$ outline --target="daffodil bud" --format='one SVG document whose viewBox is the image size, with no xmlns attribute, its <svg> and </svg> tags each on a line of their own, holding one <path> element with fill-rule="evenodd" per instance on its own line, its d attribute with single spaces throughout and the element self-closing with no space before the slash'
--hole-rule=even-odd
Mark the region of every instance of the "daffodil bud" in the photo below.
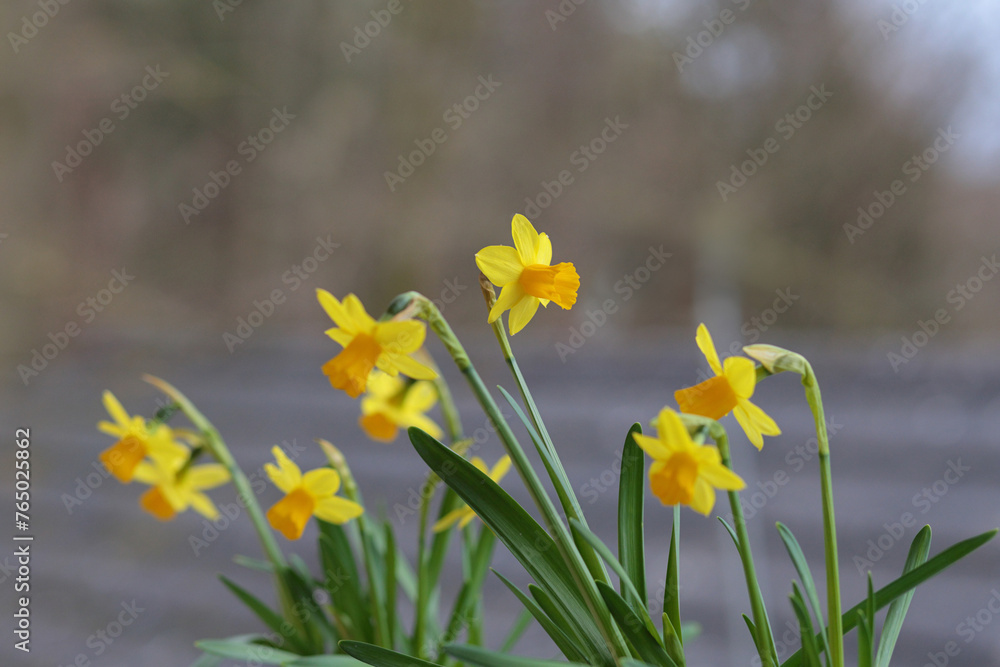
<svg viewBox="0 0 1000 667">
<path fill-rule="evenodd" d="M 798 354 L 777 346 L 765 344 L 757 344 L 744 347 L 743 350 L 745 354 L 757 361 L 769 372 L 773 374 L 788 371 L 804 376 L 808 374 L 809 365 L 805 358 Z"/>
</svg>

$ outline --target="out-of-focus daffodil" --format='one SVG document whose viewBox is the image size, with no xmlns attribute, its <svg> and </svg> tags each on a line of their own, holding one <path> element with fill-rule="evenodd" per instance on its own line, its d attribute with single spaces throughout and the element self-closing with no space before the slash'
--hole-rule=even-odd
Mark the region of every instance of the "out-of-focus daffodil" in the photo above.
<svg viewBox="0 0 1000 667">
<path fill-rule="evenodd" d="M 177 514 L 191 508 L 211 520 L 218 519 L 219 513 L 213 502 L 203 491 L 214 488 L 226 483 L 230 480 L 230 474 L 222 464 L 206 464 L 184 468 L 184 459 L 164 464 L 156 460 L 140 462 L 134 470 L 134 479 L 152 486 L 140 498 L 141 507 L 157 518 L 164 521 L 171 520 Z"/>
<path fill-rule="evenodd" d="M 380 371 L 374 371 L 368 379 L 367 392 L 362 398 L 360 425 L 371 438 L 379 441 L 388 442 L 395 439 L 400 428 L 418 427 L 439 440 L 443 434 L 441 428 L 425 414 L 438 401 L 438 394 L 432 382 L 421 380 L 410 383 L 400 377 L 393 377 Z"/>
<path fill-rule="evenodd" d="M 341 486 L 340 475 L 331 468 L 325 467 L 309 471 L 303 475 L 300 469 L 278 446 L 271 449 L 278 465 L 265 464 L 265 469 L 272 482 L 287 495 L 269 509 L 266 516 L 271 526 L 290 540 L 296 540 L 300 538 L 310 517 L 314 516 L 330 523 L 343 524 L 363 514 L 363 507 L 355 502 L 334 495 Z"/>
<path fill-rule="evenodd" d="M 721 364 L 712 339 L 704 324 L 700 324 L 697 331 L 696 342 L 716 375 L 693 387 L 675 391 L 675 397 L 681 412 L 699 415 L 717 420 L 732 411 L 749 439 L 760 450 L 763 446 L 763 435 L 776 436 L 782 432 L 772 418 L 750 401 L 756 387 L 756 372 L 754 362 L 744 357 L 729 357 Z"/>
<path fill-rule="evenodd" d="M 715 505 L 715 488 L 726 490 L 740 490 L 746 485 L 741 478 L 723 465 L 718 449 L 713 446 L 695 444 L 677 413 L 665 407 L 658 416 L 655 424 L 658 432 L 658 438 L 636 434 L 635 441 L 654 461 L 649 472 L 651 489 L 664 505 L 686 504 L 695 511 L 707 516 Z"/>
<path fill-rule="evenodd" d="M 114 422 L 100 421 L 97 426 L 99 430 L 118 439 L 116 443 L 101 453 L 99 458 L 112 475 L 124 483 L 131 482 L 137 467 L 145 458 L 150 457 L 166 468 L 179 467 L 188 456 L 188 449 L 175 441 L 174 432 L 164 423 L 151 423 L 141 416 L 130 416 L 113 394 L 106 390 L 103 395 L 103 404 Z"/>
<path fill-rule="evenodd" d="M 512 232 L 515 248 L 500 245 L 486 247 L 476 254 L 477 265 L 490 281 L 503 288 L 489 314 L 488 320 L 491 324 L 506 310 L 510 310 L 509 326 L 511 335 L 516 334 L 530 321 L 540 304 L 546 306 L 551 301 L 565 309 L 570 309 L 576 302 L 580 281 L 573 263 L 561 263 L 551 267 L 552 245 L 547 235 L 538 233 L 524 215 L 516 214 L 512 221 Z"/>
<path fill-rule="evenodd" d="M 442 532 L 457 523 L 459 528 L 464 528 L 476 515 L 472 508 L 463 504 L 463 506 L 451 511 L 435 523 L 433 527 L 433 532 Z M 490 477 L 493 481 L 498 483 L 504 477 L 511 467 L 511 458 L 505 454 L 490 471 L 480 457 L 473 457 L 470 461 L 475 467 Z"/>
<path fill-rule="evenodd" d="M 341 302 L 326 290 L 318 289 L 317 294 L 321 305 L 337 326 L 326 331 L 328 336 L 345 348 L 322 367 L 334 387 L 343 390 L 355 399 L 364 391 L 371 371 L 376 367 L 393 376 L 401 372 L 416 379 L 435 379 L 437 373 L 409 357 L 422 346 L 426 333 L 425 324 L 414 320 L 378 322 L 367 313 L 357 296 L 350 294 Z"/>
</svg>

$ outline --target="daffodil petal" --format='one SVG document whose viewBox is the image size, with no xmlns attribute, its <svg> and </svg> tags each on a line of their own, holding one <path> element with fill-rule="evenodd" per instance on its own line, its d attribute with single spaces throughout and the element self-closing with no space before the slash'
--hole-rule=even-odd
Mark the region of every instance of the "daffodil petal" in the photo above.
<svg viewBox="0 0 1000 667">
<path fill-rule="evenodd" d="M 526 295 L 519 302 L 512 307 L 509 319 L 510 335 L 514 335 L 524 328 L 530 321 L 539 307 L 540 303 L 539 299 L 532 296 Z"/>
<path fill-rule="evenodd" d="M 420 381 L 415 383 L 407 390 L 403 400 L 403 411 L 407 413 L 422 413 L 427 411 L 435 405 L 438 399 L 438 395 L 437 390 L 432 383 L 424 381 Z"/>
<path fill-rule="evenodd" d="M 400 372 L 412 378 L 420 380 L 432 380 L 438 377 L 437 373 L 432 369 L 418 362 L 411 357 L 404 355 L 397 355 L 392 357 L 389 361 L 393 370 Z M 380 362 L 380 368 L 382 367 Z"/>
<path fill-rule="evenodd" d="M 320 288 L 316 290 L 317 298 L 321 306 L 336 325 L 341 328 L 353 332 L 354 330 L 352 319 L 343 304 L 339 301 L 329 292 Z"/>
<path fill-rule="evenodd" d="M 781 434 L 781 430 L 773 419 L 768 415 L 758 406 L 748 400 L 743 399 L 739 401 L 739 405 L 746 413 L 755 426 L 762 434 L 770 436 L 776 436 Z"/>
<path fill-rule="evenodd" d="M 352 293 L 347 295 L 343 301 L 343 305 L 349 315 L 352 325 L 361 331 L 369 331 L 375 326 L 376 322 L 367 312 L 359 298 Z"/>
<path fill-rule="evenodd" d="M 393 355 L 408 354 L 416 351 L 422 346 L 426 337 L 426 327 L 420 322 L 411 320 L 394 321 L 378 323 L 374 333 L 374 338 L 383 349 L 383 352 Z"/>
<path fill-rule="evenodd" d="M 158 468 L 148 461 L 143 461 L 134 468 L 132 475 L 132 479 L 148 485 L 157 485 L 162 481 L 164 477 L 160 472 Z"/>
<path fill-rule="evenodd" d="M 694 444 L 678 413 L 668 407 L 664 407 L 659 414 L 657 420 L 657 428 L 660 440 L 664 448 L 671 452 L 689 448 Z"/>
<path fill-rule="evenodd" d="M 763 447 L 763 440 L 761 432 L 756 426 L 746 411 L 742 406 L 737 406 L 733 411 L 734 416 L 741 427 L 752 444 L 760 451 Z"/>
<path fill-rule="evenodd" d="M 464 509 L 467 511 L 457 526 L 461 529 L 463 529 L 477 516 L 472 509 L 467 507 Z"/>
<path fill-rule="evenodd" d="M 314 515 L 318 518 L 329 523 L 342 524 L 347 522 L 362 515 L 364 510 L 362 506 L 354 502 L 344 498 L 336 497 L 329 497 L 318 501 L 314 510 Z"/>
<path fill-rule="evenodd" d="M 471 464 L 481 472 L 488 475 L 488 467 L 485 461 L 481 458 L 477 456 L 473 456 L 469 461 Z"/>
<path fill-rule="evenodd" d="M 331 328 L 325 331 L 326 335 L 342 346 L 345 347 L 354 339 L 355 335 L 343 329 L 337 328 Z"/>
<path fill-rule="evenodd" d="M 730 357 L 725 359 L 723 366 L 723 373 L 728 380 L 737 397 L 745 399 L 750 398 L 753 394 L 756 382 L 756 368 L 753 361 L 745 357 Z"/>
<path fill-rule="evenodd" d="M 213 521 L 219 517 L 219 512 L 212 500 L 205 494 L 198 492 L 192 492 L 188 499 L 191 507 L 200 514 Z"/>
<path fill-rule="evenodd" d="M 515 282 L 504 286 L 489 314 L 488 321 L 490 323 L 494 322 L 504 311 L 510 309 L 526 296 L 520 284 Z"/>
<path fill-rule="evenodd" d="M 109 391 L 105 391 L 102 396 L 102 402 L 109 415 L 122 427 L 128 427 L 131 421 L 130 417 L 116 397 Z"/>
<path fill-rule="evenodd" d="M 493 481 L 499 483 L 509 470 L 512 462 L 509 455 L 506 455 L 498 461 L 490 472 L 490 476 Z"/>
<path fill-rule="evenodd" d="M 552 244 L 550 239 L 546 233 L 540 233 L 539 236 L 538 246 L 533 263 L 549 265 L 552 259 Z"/>
<path fill-rule="evenodd" d="M 302 477 L 300 468 L 290 459 L 280 447 L 274 446 L 271 451 L 277 462 L 277 466 L 269 463 L 265 464 L 264 468 L 272 482 L 282 491 L 287 494 L 300 485 Z"/>
<path fill-rule="evenodd" d="M 463 517 L 468 507 L 460 507 L 448 513 L 434 524 L 432 531 L 436 533 L 441 532 L 451 527 Z"/>
<path fill-rule="evenodd" d="M 440 440 L 443 435 L 443 431 L 433 420 L 426 416 L 421 414 L 416 414 L 409 417 L 410 426 L 414 426 L 424 431 L 433 438 Z"/>
<path fill-rule="evenodd" d="M 333 495 L 339 489 L 341 482 L 339 474 L 331 468 L 319 468 L 305 473 L 302 479 L 302 486 L 311 494 L 315 497 L 319 498 Z"/>
<path fill-rule="evenodd" d="M 525 216 L 517 213 L 512 220 L 512 234 L 516 249 L 521 261 L 522 265 L 531 265 L 538 251 L 539 240 L 539 236 L 537 232 Z"/>
<path fill-rule="evenodd" d="M 206 464 L 193 467 L 185 473 L 185 481 L 193 489 L 211 489 L 227 483 L 230 479 L 230 475 L 226 467 L 220 464 Z"/>
<path fill-rule="evenodd" d="M 486 247 L 475 255 L 476 263 L 480 270 L 492 283 L 501 286 L 517 281 L 524 266 L 521 262 L 517 249 L 508 246 L 496 245 Z"/>
<path fill-rule="evenodd" d="M 699 469 L 699 473 L 702 479 L 717 488 L 729 491 L 736 491 L 745 488 L 745 482 L 735 473 L 723 465 L 721 461 L 717 461 L 713 464 L 703 464 Z"/>
<path fill-rule="evenodd" d="M 716 496 L 715 490 L 708 482 L 703 479 L 699 479 L 695 482 L 693 498 L 691 504 L 693 510 L 705 516 L 709 515 L 714 507 Z"/>
<path fill-rule="evenodd" d="M 706 358 L 711 368 L 716 375 L 721 375 L 723 371 L 718 355 L 711 336 L 704 324 L 700 324 L 697 330 L 696 341 L 699 348 Z"/>
<path fill-rule="evenodd" d="M 637 445 L 650 456 L 653 460 L 661 460 L 666 458 L 670 454 L 670 450 L 664 444 L 660 438 L 656 437 L 652 437 L 636 433 L 633 437 Z"/>
</svg>

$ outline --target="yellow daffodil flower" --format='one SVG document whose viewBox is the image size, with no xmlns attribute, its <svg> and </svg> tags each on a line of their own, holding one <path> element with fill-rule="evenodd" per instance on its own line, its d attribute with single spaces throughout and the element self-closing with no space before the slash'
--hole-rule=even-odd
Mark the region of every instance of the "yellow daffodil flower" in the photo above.
<svg viewBox="0 0 1000 667">
<path fill-rule="evenodd" d="M 337 326 L 326 331 L 328 336 L 345 348 L 322 367 L 334 387 L 343 390 L 353 398 L 357 398 L 365 390 L 368 378 L 373 368 L 377 367 L 394 377 L 400 372 L 416 379 L 433 379 L 437 377 L 435 372 L 408 356 L 422 346 L 426 333 L 424 323 L 412 320 L 377 322 L 367 313 L 357 296 L 350 294 L 341 302 L 326 290 L 318 289 L 317 294 L 321 305 Z"/>
<path fill-rule="evenodd" d="M 133 479 L 135 469 L 145 458 L 149 457 L 168 467 L 182 463 L 188 457 L 188 449 L 175 441 L 174 432 L 166 425 L 161 423 L 151 424 L 142 416 L 130 416 L 110 391 L 105 391 L 103 395 L 103 404 L 115 423 L 101 420 L 96 427 L 101 431 L 119 439 L 115 444 L 101 453 L 99 459 L 120 482 L 127 483 Z"/>
<path fill-rule="evenodd" d="M 539 305 L 547 306 L 551 300 L 564 309 L 569 309 L 575 304 L 580 283 L 579 277 L 572 263 L 561 263 L 551 267 L 552 245 L 547 235 L 538 233 L 524 215 L 516 214 L 512 221 L 512 233 L 515 247 L 503 246 L 488 246 L 475 255 L 477 265 L 491 282 L 503 288 L 489 314 L 488 320 L 491 324 L 506 310 L 510 310 L 509 326 L 511 335 L 516 334 L 531 320 Z"/>
<path fill-rule="evenodd" d="M 157 518 L 164 521 L 171 520 L 179 513 L 191 508 L 213 521 L 219 517 L 219 512 L 210 498 L 202 492 L 228 483 L 230 476 L 228 471 L 222 464 L 209 464 L 193 466 L 184 471 L 183 467 L 186 461 L 182 459 L 165 465 L 158 461 L 144 461 L 137 465 L 134 472 L 134 479 L 152 486 L 139 500 L 142 508 Z"/>
<path fill-rule="evenodd" d="M 458 523 L 459 528 L 464 528 L 476 515 L 472 507 L 464 505 L 448 513 L 434 524 L 433 529 L 435 533 L 443 531 Z M 511 465 L 511 458 L 505 454 L 496 464 L 492 470 L 488 470 L 485 462 L 480 457 L 473 457 L 470 461 L 475 467 L 487 475 L 495 482 L 499 483 L 509 470 Z"/>
<path fill-rule="evenodd" d="M 374 440 L 388 442 L 395 439 L 400 428 L 418 427 L 436 439 L 440 439 L 443 434 L 441 428 L 425 414 L 429 410 L 435 405 L 438 399 L 437 391 L 432 382 L 422 380 L 410 383 L 399 377 L 393 377 L 380 371 L 374 371 L 368 379 L 367 392 L 361 402 L 361 415 L 359 422 L 364 431 Z"/>
<path fill-rule="evenodd" d="M 712 511 L 716 499 L 715 488 L 726 490 L 740 490 L 746 485 L 741 478 L 723 465 L 717 447 L 695 444 L 677 413 L 665 407 L 658 416 L 655 425 L 658 432 L 658 438 L 635 434 L 635 442 L 654 460 L 649 472 L 651 490 L 665 505 L 683 504 L 706 516 Z"/>
<path fill-rule="evenodd" d="M 781 433 L 774 420 L 749 400 L 753 395 L 756 384 L 755 362 L 744 357 L 729 357 L 721 364 L 712 339 L 704 324 L 700 324 L 697 331 L 696 342 L 716 375 L 693 387 L 676 391 L 675 397 L 681 412 L 699 415 L 718 420 L 732 411 L 749 439 L 759 451 L 763 446 L 763 435 L 775 436 Z"/>
<path fill-rule="evenodd" d="M 287 495 L 270 508 L 266 516 L 271 526 L 290 540 L 296 540 L 300 538 L 310 517 L 314 516 L 330 523 L 343 524 L 363 514 L 362 506 L 352 501 L 334 496 L 341 484 L 340 475 L 331 468 L 325 467 L 309 471 L 303 475 L 300 469 L 277 445 L 272 450 L 278 465 L 265 464 L 265 469 L 272 482 Z"/>
</svg>

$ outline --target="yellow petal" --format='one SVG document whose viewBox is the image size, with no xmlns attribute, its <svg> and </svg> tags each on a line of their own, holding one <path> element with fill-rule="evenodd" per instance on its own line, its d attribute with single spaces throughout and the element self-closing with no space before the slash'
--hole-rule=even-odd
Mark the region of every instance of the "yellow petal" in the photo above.
<svg viewBox="0 0 1000 667">
<path fill-rule="evenodd" d="M 189 496 L 189 501 L 192 508 L 200 514 L 213 521 L 221 515 L 215 505 L 207 495 L 199 492 L 192 492 Z"/>
<path fill-rule="evenodd" d="M 337 326 L 350 332 L 355 332 L 354 323 L 347 310 L 332 294 L 322 288 L 316 290 L 318 300 L 321 306 Z"/>
<path fill-rule="evenodd" d="M 480 270 L 492 283 L 501 286 L 517 281 L 523 268 L 517 250 L 511 247 L 498 245 L 485 248 L 475 255 L 476 263 Z"/>
<path fill-rule="evenodd" d="M 465 507 L 466 512 L 457 526 L 461 529 L 463 529 L 477 516 L 471 508 Z"/>
<path fill-rule="evenodd" d="M 145 443 L 133 436 L 127 436 L 100 454 L 99 458 L 111 474 L 122 483 L 128 483 L 132 480 L 135 468 L 146 457 L 146 450 Z"/>
<path fill-rule="evenodd" d="M 302 486 L 311 494 L 316 498 L 320 498 L 333 495 L 339 489 L 341 481 L 338 473 L 331 468 L 319 468 L 305 473 L 302 480 Z"/>
<path fill-rule="evenodd" d="M 359 334 L 335 357 L 326 363 L 321 370 L 327 375 L 333 387 L 343 390 L 353 398 L 357 398 L 365 390 L 368 377 L 383 353 L 382 348 L 376 340 L 367 334 Z"/>
<path fill-rule="evenodd" d="M 359 419 L 359 423 L 361 427 L 369 437 L 377 441 L 384 442 L 390 442 L 396 438 L 398 434 L 398 426 L 383 413 L 379 412 L 363 415 Z"/>
<path fill-rule="evenodd" d="M 339 328 L 326 329 L 325 334 L 333 340 L 345 348 L 353 339 L 355 334 Z"/>
<path fill-rule="evenodd" d="M 185 480 L 191 489 L 200 490 L 211 489 L 227 483 L 230 479 L 230 475 L 226 467 L 220 464 L 205 464 L 192 467 L 185 475 Z"/>
<path fill-rule="evenodd" d="M 760 451 L 763 446 L 763 438 L 761 433 L 742 406 L 738 406 L 734 411 L 734 415 L 750 442 Z"/>
<path fill-rule="evenodd" d="M 367 386 L 367 392 L 368 396 L 362 403 L 362 410 L 364 410 L 365 403 L 370 401 L 368 397 L 376 397 L 385 401 L 393 398 L 405 388 L 405 382 L 401 379 L 380 371 L 373 371 L 368 379 Z"/>
<path fill-rule="evenodd" d="M 722 374 L 722 367 L 711 336 L 704 324 L 700 324 L 697 330 L 696 339 L 697 345 L 706 358 L 711 368 L 716 375 Z"/>
<path fill-rule="evenodd" d="M 462 519 L 466 512 L 470 509 L 466 506 L 453 510 L 437 521 L 431 530 L 436 533 L 441 532 L 449 528 Z"/>
<path fill-rule="evenodd" d="M 579 277 L 572 263 L 563 263 L 553 266 L 535 264 L 525 267 L 520 276 L 519 282 L 525 293 L 543 300 L 551 300 L 564 309 L 569 309 L 575 304 L 580 283 Z"/>
<path fill-rule="evenodd" d="M 165 481 L 171 481 L 173 477 L 173 471 L 164 471 L 148 461 L 143 460 L 134 468 L 132 480 L 140 482 L 152 486 L 158 485 Z"/>
<path fill-rule="evenodd" d="M 540 303 L 538 298 L 531 296 L 525 295 L 519 302 L 512 307 L 509 319 L 510 335 L 513 336 L 527 325 L 530 321 L 539 307 Z"/>
<path fill-rule="evenodd" d="M 267 511 L 267 519 L 272 527 L 290 540 L 296 540 L 300 538 L 309 519 L 312 515 L 315 507 L 315 502 L 312 496 L 302 488 L 296 488 Z"/>
<path fill-rule="evenodd" d="M 409 425 L 417 427 L 421 429 L 434 438 L 440 440 L 443 435 L 442 429 L 432 420 L 424 415 L 415 415 L 411 417 Z"/>
<path fill-rule="evenodd" d="M 703 416 L 716 420 L 720 419 L 736 407 L 739 399 L 733 391 L 728 379 L 723 374 L 711 378 L 693 387 L 675 391 L 674 395 L 681 412 Z"/>
<path fill-rule="evenodd" d="M 321 520 L 336 524 L 343 524 L 362 515 L 364 510 L 362 506 L 347 499 L 336 497 L 328 497 L 317 502 L 314 512 L 315 516 Z"/>
<path fill-rule="evenodd" d="M 488 322 L 492 323 L 506 310 L 510 309 L 520 301 L 525 295 L 523 289 L 520 284 L 515 282 L 506 285 L 502 288 L 501 292 L 489 314 Z"/>
<path fill-rule="evenodd" d="M 269 463 L 265 464 L 264 468 L 272 482 L 277 487 L 286 494 L 290 492 L 300 485 L 301 481 L 301 470 L 285 453 L 279 446 L 272 447 L 272 453 L 278 463 L 277 467 Z"/>
<path fill-rule="evenodd" d="M 353 294 L 348 294 L 343 301 L 343 305 L 347 312 L 353 325 L 359 329 L 357 330 L 368 332 L 375 326 L 376 322 L 367 312 L 359 298 Z"/>
<path fill-rule="evenodd" d="M 669 456 L 670 450 L 664 444 L 661 438 L 648 436 L 636 433 L 633 437 L 637 445 L 644 451 L 654 460 L 663 460 Z"/>
<path fill-rule="evenodd" d="M 496 464 L 490 472 L 490 476 L 493 481 L 499 483 L 509 470 L 512 462 L 509 456 L 505 454 Z"/>
<path fill-rule="evenodd" d="M 488 467 L 484 460 L 477 456 L 473 456 L 469 461 L 472 465 L 485 474 L 488 474 Z"/>
<path fill-rule="evenodd" d="M 731 491 L 736 491 L 745 488 L 745 482 L 735 473 L 723 465 L 720 460 L 710 464 L 701 464 L 699 472 L 701 478 L 716 488 Z"/>
<path fill-rule="evenodd" d="M 737 397 L 745 399 L 750 398 L 753 394 L 756 382 L 756 368 L 753 361 L 744 357 L 730 357 L 724 360 L 723 372 Z"/>
<path fill-rule="evenodd" d="M 130 425 L 131 419 L 130 417 L 116 397 L 109 391 L 105 391 L 102 396 L 104 406 L 108 413 L 115 421 L 119 425 L 126 428 Z"/>
<path fill-rule="evenodd" d="M 374 338 L 387 354 L 409 354 L 418 350 L 423 344 L 426 337 L 426 328 L 423 323 L 412 320 L 394 321 L 377 323 L 374 333 Z"/>
<path fill-rule="evenodd" d="M 533 263 L 546 265 L 551 264 L 552 254 L 552 243 L 546 233 L 540 233 L 538 248 Z"/>
<path fill-rule="evenodd" d="M 418 381 L 408 388 L 403 399 L 403 411 L 409 413 L 422 413 L 427 411 L 435 405 L 438 399 L 438 395 L 437 390 L 432 383 L 425 381 Z"/>
<path fill-rule="evenodd" d="M 664 407 L 659 414 L 657 420 L 657 428 L 660 441 L 664 450 L 669 453 L 689 448 L 694 444 L 685 426 L 677 413 L 668 407 Z M 656 458 L 665 458 L 664 455 Z"/>
<path fill-rule="evenodd" d="M 716 494 L 711 485 L 703 479 L 700 479 L 695 482 L 693 498 L 692 497 L 691 506 L 693 510 L 705 516 L 709 515 L 715 503 Z"/>
<path fill-rule="evenodd" d="M 140 506 L 146 511 L 161 521 L 171 520 L 176 514 L 176 512 L 159 487 L 152 487 L 143 494 L 140 498 Z"/>
<path fill-rule="evenodd" d="M 396 371 L 415 379 L 422 380 L 432 380 L 438 377 L 437 373 L 432 369 L 418 362 L 411 357 L 404 355 L 397 355 L 390 357 L 387 356 L 383 359 L 379 359 L 380 369 L 384 363 L 386 367 L 382 370 Z"/>
<path fill-rule="evenodd" d="M 534 261 L 539 249 L 539 235 L 526 217 L 520 214 L 516 214 L 512 220 L 512 234 L 517 252 L 521 260 L 521 264 L 525 266 L 535 263 Z"/>
</svg>

